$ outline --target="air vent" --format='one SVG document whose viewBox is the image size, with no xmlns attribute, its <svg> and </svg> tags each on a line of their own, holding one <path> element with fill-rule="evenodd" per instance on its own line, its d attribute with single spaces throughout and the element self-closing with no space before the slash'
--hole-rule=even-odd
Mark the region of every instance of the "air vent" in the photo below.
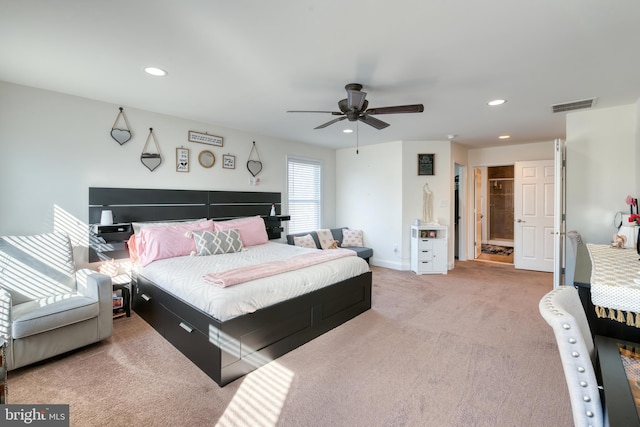
<svg viewBox="0 0 640 427">
<path fill-rule="evenodd" d="M 552 105 L 552 109 L 553 113 L 557 113 L 570 111 L 574 110 L 592 108 L 595 104 L 597 98 L 593 98 L 591 99 L 587 99 L 583 100 L 564 103 L 560 104 Z"/>
</svg>

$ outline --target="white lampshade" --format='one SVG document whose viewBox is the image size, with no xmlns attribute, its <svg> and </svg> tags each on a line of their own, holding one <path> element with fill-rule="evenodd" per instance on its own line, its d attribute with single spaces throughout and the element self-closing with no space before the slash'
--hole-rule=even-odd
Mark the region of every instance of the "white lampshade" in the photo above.
<svg viewBox="0 0 640 427">
<path fill-rule="evenodd" d="M 101 213 L 101 217 L 100 224 L 103 225 L 112 225 L 113 223 L 113 214 L 111 210 L 103 210 Z"/>
</svg>

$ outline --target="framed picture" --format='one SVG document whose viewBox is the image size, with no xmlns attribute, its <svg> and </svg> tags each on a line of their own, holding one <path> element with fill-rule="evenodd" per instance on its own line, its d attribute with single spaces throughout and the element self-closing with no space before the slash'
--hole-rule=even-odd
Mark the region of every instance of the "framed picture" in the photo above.
<svg viewBox="0 0 640 427">
<path fill-rule="evenodd" d="M 429 230 L 428 237 L 432 238 L 436 238 L 437 236 L 437 231 L 435 230 Z"/>
<path fill-rule="evenodd" d="M 188 141 L 193 142 L 202 143 L 217 146 L 223 146 L 223 137 L 212 135 L 205 133 L 193 131 L 188 131 Z"/>
<path fill-rule="evenodd" d="M 418 154 L 418 175 L 435 175 L 434 170 L 434 154 Z"/>
<path fill-rule="evenodd" d="M 226 154 L 224 155 L 223 156 L 223 168 L 231 169 L 235 169 L 235 155 Z"/>
<path fill-rule="evenodd" d="M 189 172 L 189 149 L 183 148 L 176 148 L 176 172 Z"/>
</svg>

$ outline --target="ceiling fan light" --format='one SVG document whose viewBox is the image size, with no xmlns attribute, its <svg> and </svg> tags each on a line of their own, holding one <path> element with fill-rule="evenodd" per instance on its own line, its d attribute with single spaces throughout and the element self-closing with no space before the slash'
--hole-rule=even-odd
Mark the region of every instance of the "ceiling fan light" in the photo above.
<svg viewBox="0 0 640 427">
<path fill-rule="evenodd" d="M 154 76 L 166 76 L 168 73 L 164 70 L 160 68 L 154 67 L 145 67 L 144 70 L 147 73 Z"/>
<path fill-rule="evenodd" d="M 360 111 L 362 108 L 367 94 L 365 92 L 350 90 L 347 93 L 348 106 L 350 106 L 356 110 Z"/>
</svg>

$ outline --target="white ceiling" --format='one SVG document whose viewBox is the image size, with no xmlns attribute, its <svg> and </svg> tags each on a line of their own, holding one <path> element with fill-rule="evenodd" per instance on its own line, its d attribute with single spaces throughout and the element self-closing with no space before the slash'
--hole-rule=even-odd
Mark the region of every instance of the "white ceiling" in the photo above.
<svg viewBox="0 0 640 427">
<path fill-rule="evenodd" d="M 482 0 L 396 0 L 392 1 L 320 0 L 181 0 L 57 0 L 0 0 L 0 80 L 41 88 L 210 123 L 209 132 L 214 134 L 218 125 L 275 137 L 338 148 L 354 146 L 356 136 L 340 132 L 351 124 L 346 120 L 318 131 L 312 128 L 334 118 L 328 114 L 285 113 L 289 110 L 337 110 L 337 102 L 346 96 L 344 84 L 355 82 L 363 84 L 370 107 L 423 103 L 424 113 L 376 116 L 392 125 L 381 131 L 359 123 L 359 145 L 402 140 L 446 140 L 452 133 L 460 144 L 479 147 L 500 145 L 497 135 L 511 134 L 508 144 L 546 141 L 565 136 L 565 113 L 553 114 L 550 105 L 597 97 L 596 109 L 635 103 L 640 97 L 640 2 L 636 0 Z M 142 68 L 152 65 L 168 70 L 168 76 L 161 78 L 146 75 Z M 500 107 L 487 107 L 486 101 L 504 97 L 508 102 Z"/>
</svg>

